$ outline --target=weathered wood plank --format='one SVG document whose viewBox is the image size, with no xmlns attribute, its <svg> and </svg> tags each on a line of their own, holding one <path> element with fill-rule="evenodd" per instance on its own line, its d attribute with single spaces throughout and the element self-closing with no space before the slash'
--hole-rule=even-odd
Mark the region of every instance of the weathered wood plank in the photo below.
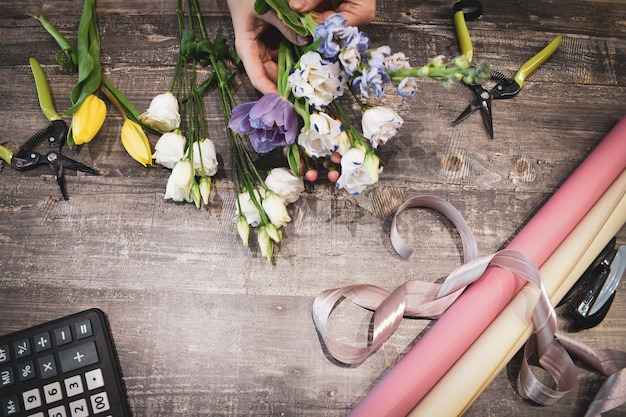
<svg viewBox="0 0 626 417">
<path fill-rule="evenodd" d="M 428 328 L 429 321 L 405 320 L 396 334 L 371 358 L 358 367 L 339 366 L 322 349 L 310 316 L 313 297 L 324 289 L 359 283 L 373 283 L 391 290 L 409 279 L 440 281 L 462 260 L 459 237 L 447 222 L 429 211 L 408 211 L 399 219 L 400 232 L 417 251 L 410 261 L 400 261 L 389 242 L 390 214 L 404 198 L 425 193 L 441 196 L 459 208 L 475 234 L 481 255 L 503 247 L 626 112 L 626 25 L 626 8 L 607 2 L 577 0 L 567 5 L 540 0 L 522 2 L 483 0 L 484 17 L 468 24 L 477 55 L 508 76 L 558 34 L 565 36 L 556 54 L 530 76 L 517 99 L 493 103 L 495 140 L 488 139 L 478 115 L 455 127 L 450 124 L 471 98 L 461 85 L 449 91 L 431 82 L 421 82 L 419 96 L 403 101 L 390 92 L 384 102 L 397 109 L 407 122 L 399 135 L 379 152 L 385 165 L 379 184 L 358 197 L 349 196 L 328 184 L 309 185 L 306 194 L 289 209 L 293 220 L 285 229 L 285 241 L 278 247 L 274 263 L 266 262 L 255 247 L 242 247 L 234 225 L 235 206 L 220 108 L 214 94 L 206 97 L 208 120 L 221 162 L 208 210 L 162 200 L 169 171 L 159 167 L 144 169 L 127 156 L 118 138 L 121 119 L 112 108 L 101 134 L 89 145 L 63 152 L 101 171 L 101 177 L 68 173 L 69 201 L 63 201 L 53 177 L 44 169 L 21 174 L 0 163 L 0 334 L 96 305 L 109 313 L 134 416 L 344 416 Z M 43 13 L 74 41 L 81 10 L 77 2 L 27 0 L 15 2 L 1 0 L 0 9 L 0 124 L 0 143 L 12 149 L 44 125 L 27 59 L 33 55 L 44 65 L 59 109 L 67 108 L 74 79 L 55 65 L 56 44 L 26 12 Z M 171 0 L 98 0 L 105 76 L 142 108 L 167 87 L 175 65 L 178 30 Z M 377 20 L 365 29 L 375 46 L 386 44 L 420 64 L 439 54 L 454 56 L 459 51 L 450 14 L 451 2 L 439 0 L 424 3 L 396 0 L 379 2 Z M 539 408 L 521 399 L 514 390 L 516 357 L 464 415 L 471 416 L 581 416 L 603 378 L 581 366 L 578 386 L 555 407 Z M 609 315 L 598 327 L 575 335 L 593 346 L 626 349 L 626 297 L 622 283 Z M 330 332 L 361 344 L 367 337 L 370 314 L 342 303 Z M 224 0 L 202 3 L 210 36 L 225 36 L 232 46 L 232 31 Z M 258 97 L 244 74 L 237 77 L 236 98 L 241 103 Z M 626 228 L 621 228 L 617 242 L 626 244 Z M 623 415 L 624 406 L 605 416 Z"/>
</svg>

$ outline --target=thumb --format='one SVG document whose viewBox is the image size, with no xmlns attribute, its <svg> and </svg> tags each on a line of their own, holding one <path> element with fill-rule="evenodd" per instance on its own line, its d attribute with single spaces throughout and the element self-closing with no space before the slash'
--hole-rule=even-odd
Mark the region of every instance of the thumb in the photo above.
<svg viewBox="0 0 626 417">
<path fill-rule="evenodd" d="M 323 0 L 289 0 L 289 6 L 292 10 L 300 13 L 305 12 L 311 11 L 320 4 Z"/>
</svg>

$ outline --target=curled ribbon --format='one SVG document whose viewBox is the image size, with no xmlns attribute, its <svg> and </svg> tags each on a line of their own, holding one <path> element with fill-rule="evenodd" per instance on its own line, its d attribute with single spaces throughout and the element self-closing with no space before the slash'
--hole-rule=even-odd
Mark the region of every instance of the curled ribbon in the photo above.
<svg viewBox="0 0 626 417">
<path fill-rule="evenodd" d="M 520 391 L 528 398 L 542 405 L 554 404 L 575 386 L 576 370 L 568 351 L 608 376 L 584 417 L 598 417 L 604 412 L 626 403 L 626 352 L 604 349 L 595 350 L 578 341 L 557 333 L 556 314 L 542 280 L 537 266 L 524 253 L 505 249 L 488 256 L 479 257 L 475 239 L 463 216 L 449 203 L 437 197 L 428 195 L 410 198 L 398 208 L 391 224 L 390 237 L 392 245 L 402 259 L 408 259 L 414 250 L 406 245 L 399 235 L 396 225 L 397 216 L 410 207 L 424 207 L 438 211 L 452 222 L 460 234 L 465 262 L 449 274 L 442 284 L 410 280 L 391 292 L 377 286 L 367 284 L 355 285 L 323 291 L 314 299 L 312 311 L 314 323 L 329 353 L 337 360 L 347 364 L 359 364 L 375 352 L 398 329 L 403 317 L 435 319 L 442 315 L 468 285 L 480 278 L 488 267 L 498 267 L 509 271 L 540 289 L 540 296 L 534 309 L 532 319 L 535 332 L 524 347 L 524 359 L 520 372 Z M 373 329 L 371 341 L 364 348 L 340 341 L 327 335 L 326 330 L 329 318 L 336 305 L 345 299 L 373 312 Z M 553 389 L 538 380 L 532 372 L 529 362 L 533 355 L 537 356 L 540 366 L 548 372 L 557 388 Z"/>
</svg>

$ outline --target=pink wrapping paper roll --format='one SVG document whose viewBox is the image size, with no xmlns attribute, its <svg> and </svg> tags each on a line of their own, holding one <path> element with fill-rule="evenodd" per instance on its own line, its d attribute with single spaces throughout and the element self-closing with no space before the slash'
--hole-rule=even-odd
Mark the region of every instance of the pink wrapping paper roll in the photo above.
<svg viewBox="0 0 626 417">
<path fill-rule="evenodd" d="M 373 389 L 353 409 L 349 416 L 374 416 L 403 417 L 407 415 L 477 339 L 520 290 L 526 282 L 501 268 L 490 267 L 477 282 L 471 285 Z M 626 167 L 626 116 L 610 132 L 508 245 L 507 249 L 516 250 L 525 254 L 539 267 L 546 261 Z"/>
</svg>

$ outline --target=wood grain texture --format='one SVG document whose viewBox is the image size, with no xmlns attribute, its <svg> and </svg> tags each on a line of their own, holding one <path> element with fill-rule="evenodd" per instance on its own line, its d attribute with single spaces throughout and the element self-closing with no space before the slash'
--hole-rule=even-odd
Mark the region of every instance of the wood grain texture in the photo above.
<svg viewBox="0 0 626 417">
<path fill-rule="evenodd" d="M 321 290 L 359 283 L 372 283 L 392 290 L 409 279 L 440 281 L 462 261 L 459 238 L 448 222 L 430 211 L 407 211 L 398 222 L 401 233 L 417 252 L 410 261 L 400 261 L 388 239 L 391 213 L 407 197 L 428 193 L 444 198 L 460 209 L 475 234 L 481 255 L 502 249 L 626 112 L 626 8 L 612 1 L 575 0 L 566 4 L 549 0 L 483 0 L 484 16 L 468 24 L 477 59 L 485 59 L 508 76 L 557 35 L 564 35 L 557 53 L 530 76 L 518 98 L 493 103 L 495 140 L 489 140 L 477 115 L 457 126 L 450 125 L 471 98 L 461 85 L 448 91 L 429 81 L 420 82 L 420 95 L 405 101 L 390 92 L 383 101 L 406 118 L 401 134 L 381 149 L 380 156 L 385 166 L 379 183 L 359 196 L 349 196 L 327 184 L 309 185 L 303 197 L 290 208 L 291 222 L 271 264 L 254 248 L 242 247 L 234 227 L 235 208 L 221 111 L 215 95 L 206 96 L 207 118 L 221 163 L 208 210 L 163 200 L 169 170 L 158 167 L 144 169 L 127 156 L 119 140 L 120 117 L 112 109 L 100 134 L 92 143 L 64 153 L 101 171 L 101 176 L 67 173 L 69 201 L 62 201 L 56 182 L 45 169 L 20 174 L 0 162 L 0 330 L 2 334 L 90 307 L 103 308 L 111 323 L 133 412 L 136 417 L 215 416 L 344 416 L 429 327 L 429 321 L 405 320 L 396 334 L 372 357 L 360 366 L 343 366 L 332 360 L 321 346 L 310 316 L 312 300 Z M 80 2 L 64 0 L 0 0 L 0 143 L 14 150 L 31 134 L 44 125 L 27 59 L 36 56 L 48 75 L 57 107 L 67 109 L 74 78 L 62 72 L 53 60 L 57 45 L 27 13 L 43 13 L 73 42 L 78 25 Z M 98 0 L 105 76 L 143 109 L 168 86 L 176 59 L 178 30 L 172 0 Z M 389 44 L 394 51 L 404 51 L 416 65 L 440 54 L 454 56 L 459 52 L 447 0 L 420 1 L 379 1 L 376 21 L 364 29 L 375 46 Z M 580 365 L 578 386 L 556 406 L 538 407 L 521 399 L 515 391 L 517 356 L 467 411 L 465 416 L 582 416 L 603 378 Z M 626 350 L 626 295 L 623 282 L 607 318 L 598 327 L 575 335 L 591 345 Z M 330 331 L 338 337 L 363 342 L 367 336 L 370 314 L 342 304 Z M 222 0 L 201 2 L 211 36 L 225 36 L 232 45 L 233 35 L 226 3 Z M 244 73 L 237 77 L 236 98 L 241 103 L 258 97 Z M 626 244 L 626 228 L 621 228 L 617 243 Z M 625 415 L 623 407 L 604 416 Z"/>
</svg>

